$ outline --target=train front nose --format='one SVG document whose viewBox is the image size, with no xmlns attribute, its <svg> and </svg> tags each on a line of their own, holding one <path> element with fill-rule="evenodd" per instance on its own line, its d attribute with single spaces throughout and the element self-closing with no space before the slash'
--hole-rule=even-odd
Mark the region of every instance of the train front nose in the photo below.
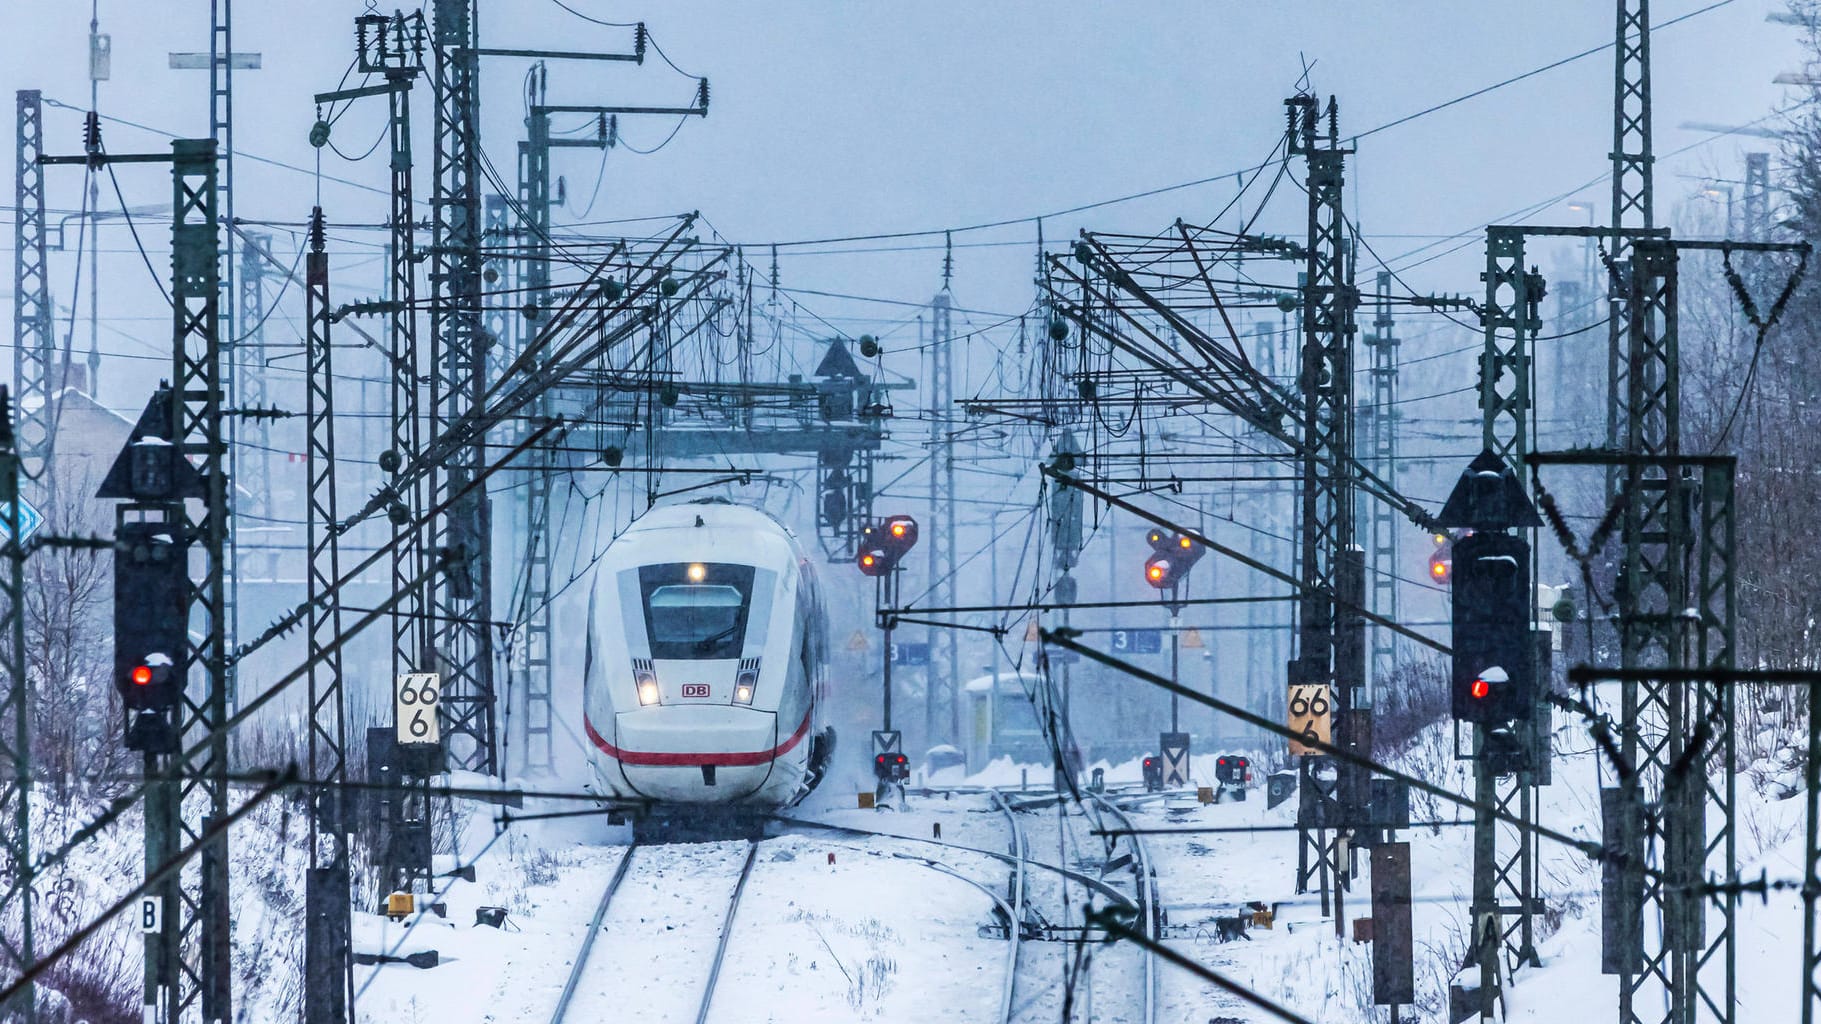
<svg viewBox="0 0 1821 1024">
<path fill-rule="evenodd" d="M 629 785 L 643 797 L 661 801 L 712 803 L 746 799 L 765 785 L 771 776 L 774 760 L 792 746 L 789 736 L 780 736 L 777 716 L 772 712 L 736 706 L 681 706 L 624 711 L 615 715 L 615 756 Z"/>
</svg>

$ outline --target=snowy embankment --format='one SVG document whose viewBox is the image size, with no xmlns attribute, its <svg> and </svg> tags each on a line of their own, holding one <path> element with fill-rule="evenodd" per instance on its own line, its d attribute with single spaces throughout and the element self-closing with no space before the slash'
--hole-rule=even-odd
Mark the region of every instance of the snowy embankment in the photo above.
<svg viewBox="0 0 1821 1024">
<path fill-rule="evenodd" d="M 955 794 L 912 798 L 906 810 L 859 811 L 849 793 L 824 792 L 799 815 L 840 826 L 893 833 L 901 840 L 803 828 L 763 840 L 733 931 L 712 1017 L 728 1021 L 982 1021 L 993 1019 L 1003 982 L 1004 940 L 981 931 L 995 922 L 992 893 L 1004 894 L 1010 869 L 1001 861 L 930 842 L 1003 851 L 1010 838 L 1004 817 L 978 787 L 1047 783 L 1048 768 L 1001 762 L 969 778 L 955 772 Z M 608 879 L 625 851 L 626 831 L 598 824 L 530 823 L 496 841 L 484 813 L 474 815 L 463 840 L 478 880 L 448 882 L 448 916 L 399 925 L 363 920 L 359 942 L 364 952 L 438 950 L 442 963 L 429 971 L 398 964 L 357 969 L 361 1013 L 368 1019 L 506 1023 L 548 1020 Z M 1315 892 L 1295 893 L 1294 801 L 1268 810 L 1257 777 L 1248 801 L 1200 805 L 1190 791 L 1135 802 L 1133 825 L 1154 829 L 1221 829 L 1148 837 L 1173 948 L 1318 1022 L 1372 1020 L 1370 946 L 1351 941 L 1353 919 L 1369 916 L 1364 875 L 1345 896 L 1341 938 Z M 577 990 L 574 1019 L 692 1020 L 744 842 L 645 847 L 606 917 Z M 1556 1021 L 1564 1007 L 1616 1006 L 1616 979 L 1599 974 L 1599 868 L 1578 852 L 1544 840 L 1538 877 L 1547 912 L 1535 924 L 1543 966 L 1520 971 L 1507 997 L 1511 1021 Z M 1472 844 L 1465 808 L 1418 797 L 1411 816 L 1423 824 L 1399 835 L 1412 844 L 1418 1020 L 1442 1019 L 1449 982 L 1465 953 Z M 1739 989 L 1743 1019 L 1782 1019 L 1795 998 L 1801 906 L 1792 892 L 1740 906 Z M 1800 800 L 1763 797 L 1741 776 L 1739 846 L 1746 871 L 1793 879 L 1801 870 Z M 1542 792 L 1543 823 L 1577 836 L 1597 836 L 1597 757 L 1578 729 L 1561 722 L 1554 784 Z M 1164 967 L 1160 1022 L 1265 1021 L 1269 1015 L 1185 971 Z M 1100 851 L 1085 817 L 1058 820 L 1053 809 L 1021 814 L 1036 860 L 1097 872 Z M 1105 950 L 1100 965 L 1075 995 L 1086 1020 L 1136 1020 L 1138 973 Z M 1027 942 L 1018 998 L 1032 1020 L 1055 1019 L 1068 943 Z M 1425 730 L 1395 761 L 1399 767 L 1465 795 L 1471 790 L 1465 766 L 1451 760 L 1448 726 Z M 1050 878 L 1033 888 L 1033 900 L 1050 923 L 1078 922 L 1085 891 Z M 1275 924 L 1235 939 L 1218 925 L 1252 901 L 1276 908 Z M 1105 767 L 1109 786 L 1137 782 L 1136 762 Z M 476 910 L 505 907 L 504 928 L 476 925 Z M 1198 777 L 1213 773 L 1210 755 L 1195 759 Z M 933 859 L 964 879 L 933 869 Z"/>
</svg>

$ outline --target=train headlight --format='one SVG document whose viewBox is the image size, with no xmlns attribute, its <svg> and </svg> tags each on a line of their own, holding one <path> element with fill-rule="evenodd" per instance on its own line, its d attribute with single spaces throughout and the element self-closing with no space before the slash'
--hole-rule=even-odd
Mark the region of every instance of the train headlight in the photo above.
<svg viewBox="0 0 1821 1024">
<path fill-rule="evenodd" d="M 742 704 L 751 704 L 753 696 L 753 687 L 748 684 L 741 684 L 736 686 L 734 696 L 734 702 Z"/>
<path fill-rule="evenodd" d="M 658 703 L 660 694 L 655 674 L 649 671 L 640 671 L 635 673 L 634 678 L 639 702 L 642 707 Z"/>
<path fill-rule="evenodd" d="M 742 670 L 737 674 L 734 695 L 734 703 L 750 705 L 753 700 L 758 680 L 757 672 L 753 670 Z"/>
</svg>

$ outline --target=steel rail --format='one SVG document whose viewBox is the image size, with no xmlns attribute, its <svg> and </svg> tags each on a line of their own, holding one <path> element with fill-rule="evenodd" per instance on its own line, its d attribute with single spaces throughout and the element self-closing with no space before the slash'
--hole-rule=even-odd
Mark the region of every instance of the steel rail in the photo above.
<svg viewBox="0 0 1821 1024">
<path fill-rule="evenodd" d="M 1012 806 L 999 792 L 993 791 L 994 801 L 1006 817 L 1010 831 L 1010 842 L 1013 867 L 1011 899 L 1013 912 L 1009 922 L 1005 974 L 999 1014 L 1001 1024 L 1012 1024 L 1012 1019 L 1026 903 L 1028 848 L 1027 838 Z"/>
<path fill-rule="evenodd" d="M 1127 813 L 1103 793 L 1091 793 L 1092 800 L 1121 823 L 1127 837 L 1131 842 L 1135 858 L 1133 867 L 1140 911 L 1141 933 L 1152 943 L 1161 943 L 1159 920 L 1161 907 L 1158 896 L 1155 865 L 1150 856 L 1142 834 L 1135 830 Z M 1146 949 L 1144 953 L 1144 1001 L 1143 1024 L 1156 1024 L 1160 976 L 1157 970 L 1157 958 Z"/>
<path fill-rule="evenodd" d="M 747 854 L 731 895 L 725 915 L 696 1019 L 696 1024 L 706 1024 L 730 937 L 735 916 L 754 863 L 759 845 L 759 840 L 750 840 Z"/>
<path fill-rule="evenodd" d="M 844 832 L 856 836 L 885 838 L 930 845 L 976 854 L 1009 863 L 1015 861 L 1013 855 L 993 850 L 913 836 L 779 815 L 774 815 L 771 820 L 786 824 L 835 832 Z M 1080 884 L 1129 909 L 1137 909 L 1134 900 L 1119 889 L 1087 873 L 1039 860 L 1030 859 L 1026 862 L 1031 866 L 1048 871 Z"/>
<path fill-rule="evenodd" d="M 627 847 L 607 885 L 592 918 L 573 965 L 551 1017 L 551 1024 L 562 1024 L 580 980 L 588 962 L 593 943 L 600 930 L 610 903 L 626 875 L 637 849 L 636 844 Z"/>
</svg>

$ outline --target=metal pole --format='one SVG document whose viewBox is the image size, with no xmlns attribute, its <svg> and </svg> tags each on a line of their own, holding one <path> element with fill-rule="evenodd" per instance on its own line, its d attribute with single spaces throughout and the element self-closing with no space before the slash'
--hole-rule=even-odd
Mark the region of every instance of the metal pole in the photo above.
<svg viewBox="0 0 1821 1024">
<path fill-rule="evenodd" d="M 20 467 L 12 410 L 5 387 L 0 387 L 0 524 L 6 529 L 4 578 L 5 620 L 1 625 L 8 647 L 0 661 L 5 690 L 0 695 L 0 716 L 11 716 L 10 734 L 0 730 L 0 752 L 10 764 L 11 777 L 0 781 L 0 812 L 10 811 L 10 820 L 0 819 L 6 850 L 5 868 L 15 883 L 10 888 L 18 895 L 0 903 L 0 921 L 11 923 L 16 903 L 19 923 L 18 942 L 0 944 L 6 959 L 5 974 L 17 978 L 35 961 L 33 862 L 31 856 L 30 792 L 33 780 L 30 753 L 31 690 L 26 661 L 24 583 L 25 547 L 21 544 Z M 36 985 L 28 985 L 21 994 L 17 1017 L 25 1024 L 34 1024 L 36 1017 Z"/>
<path fill-rule="evenodd" d="M 476 0 L 434 0 L 434 119 L 431 300 L 431 437 L 437 437 L 472 413 L 485 386 L 487 341 L 480 304 L 481 274 L 480 129 Z M 431 548 L 454 562 L 456 571 L 442 574 L 430 591 L 432 647 L 445 670 L 440 708 L 446 719 L 447 753 L 461 769 L 500 774 L 492 651 L 490 583 L 491 552 L 487 489 L 466 487 L 486 462 L 484 431 L 431 472 L 430 501 L 440 506 L 446 496 L 467 493 L 431 524 Z"/>
<path fill-rule="evenodd" d="M 18 417 L 15 446 L 27 472 L 39 472 L 50 448 L 55 349 L 53 316 L 47 275 L 44 173 L 39 159 L 43 154 L 43 119 L 41 93 L 35 89 L 17 92 L 16 178 L 13 294 L 14 348 L 13 404 Z"/>
<path fill-rule="evenodd" d="M 892 639 L 895 620 L 889 617 L 883 622 L 884 638 L 882 656 L 882 729 L 889 732 L 892 728 Z M 895 566 L 877 580 L 875 588 L 876 614 L 881 605 L 877 602 L 884 601 L 886 606 L 896 606 L 892 594 L 896 576 L 900 570 Z"/>
<path fill-rule="evenodd" d="M 1177 621 L 1173 615 L 1171 622 L 1170 646 L 1171 650 L 1171 682 L 1180 685 L 1179 672 L 1179 659 L 1180 639 L 1177 630 Z M 1170 732 L 1179 732 L 1179 696 L 1172 692 L 1170 699 Z"/>
<path fill-rule="evenodd" d="M 308 422 L 306 536 L 309 559 L 307 583 L 310 606 L 307 634 L 309 649 L 308 702 L 310 713 L 308 760 L 310 777 L 322 784 L 309 793 L 311 841 L 305 891 L 306 936 L 304 972 L 305 1024 L 344 1024 L 349 1018 L 351 983 L 351 883 L 348 837 L 351 821 L 342 786 L 346 775 L 346 721 L 342 671 L 340 602 L 330 592 L 340 576 L 334 421 L 334 397 L 328 261 L 325 249 L 322 210 L 312 209 L 306 272 L 306 417 Z"/>
</svg>

